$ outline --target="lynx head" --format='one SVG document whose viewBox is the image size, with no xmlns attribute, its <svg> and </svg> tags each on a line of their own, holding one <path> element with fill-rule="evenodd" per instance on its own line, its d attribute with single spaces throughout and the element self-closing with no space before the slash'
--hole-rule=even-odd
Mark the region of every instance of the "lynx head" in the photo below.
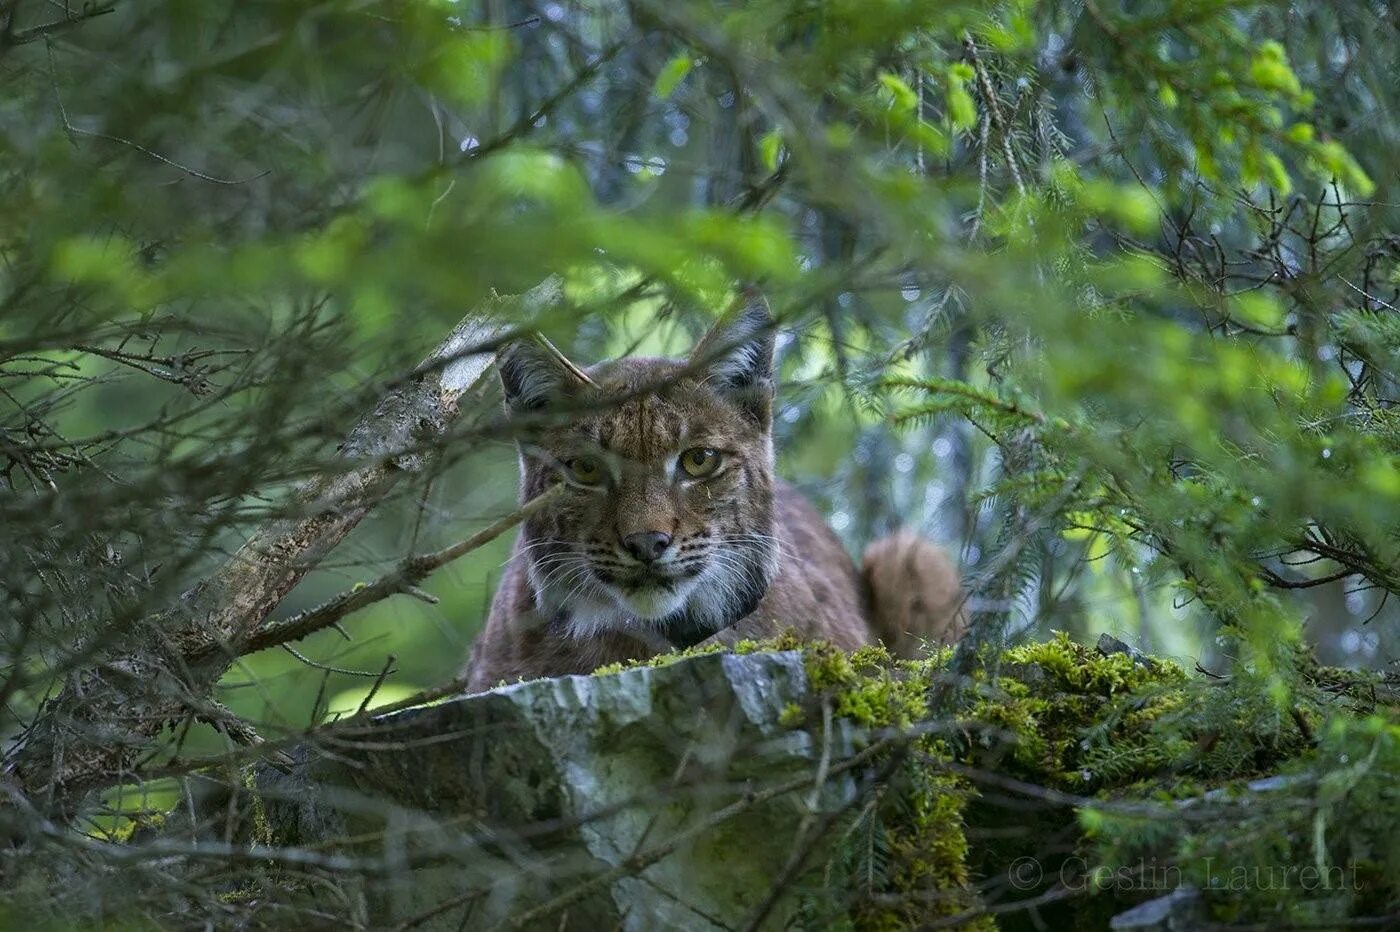
<svg viewBox="0 0 1400 932">
<path fill-rule="evenodd" d="M 581 370 L 542 342 L 522 341 L 506 347 L 497 358 L 509 417 L 521 420 L 520 450 L 522 499 L 532 498 L 558 481 L 566 485 L 562 500 L 525 522 L 521 547 L 537 608 L 552 623 L 577 638 L 615 629 L 689 644 L 751 612 L 775 573 L 776 550 L 772 520 L 773 470 L 771 441 L 773 322 L 764 299 L 755 291 L 747 291 L 740 303 L 699 342 L 687 359 L 624 358 Z M 532 429 L 551 408 L 572 411 L 565 422 Z"/>
</svg>

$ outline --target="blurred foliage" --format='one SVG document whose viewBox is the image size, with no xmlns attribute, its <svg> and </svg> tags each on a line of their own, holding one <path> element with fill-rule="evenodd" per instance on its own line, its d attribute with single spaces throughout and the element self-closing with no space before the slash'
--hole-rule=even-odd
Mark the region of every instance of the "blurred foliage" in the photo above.
<svg viewBox="0 0 1400 932">
<path fill-rule="evenodd" d="M 566 275 L 569 306 L 510 325 L 538 327 L 578 360 L 682 350 L 724 306 L 736 280 L 760 280 L 780 317 L 779 467 L 818 500 L 852 550 L 899 524 L 911 524 L 960 551 L 982 644 L 1110 630 L 1147 649 L 1241 676 L 1282 709 L 1298 687 L 1296 647 L 1307 643 L 1327 662 L 1383 669 L 1400 655 L 1393 593 L 1400 589 L 1400 237 L 1395 179 L 1400 176 L 1400 20 L 1389 4 L 1164 0 L 1058 2 L 529 0 L 224 0 L 83 5 L 0 0 L 0 492 L 4 734 L 19 736 L 46 696 L 289 507 L 297 484 L 324 469 L 348 426 L 486 294 L 523 290 L 552 272 Z M 465 656 L 510 545 L 499 539 L 427 580 L 435 605 L 398 595 L 305 642 L 242 658 L 222 680 L 217 697 L 267 736 L 292 734 L 363 700 L 392 655 L 377 701 L 450 680 Z M 488 385 L 428 474 L 403 485 L 278 608 L 286 616 L 377 575 L 407 554 L 453 543 L 513 507 L 515 462 Z M 227 736 L 186 721 L 152 757 L 167 761 L 227 748 Z"/>
</svg>

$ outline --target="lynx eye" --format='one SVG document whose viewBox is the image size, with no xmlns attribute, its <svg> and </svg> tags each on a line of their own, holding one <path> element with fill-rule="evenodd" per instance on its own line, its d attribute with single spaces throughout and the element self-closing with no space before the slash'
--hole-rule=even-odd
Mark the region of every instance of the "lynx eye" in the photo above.
<svg viewBox="0 0 1400 932">
<path fill-rule="evenodd" d="M 579 483 L 587 485 L 596 485 L 601 483 L 604 477 L 603 463 L 595 457 L 579 457 L 570 460 L 565 464 L 572 478 Z"/>
<path fill-rule="evenodd" d="M 679 464 L 682 471 L 687 477 L 695 479 L 705 478 L 714 474 L 722 463 L 722 455 L 717 451 L 710 448 L 692 448 L 682 453 L 679 459 Z"/>
</svg>

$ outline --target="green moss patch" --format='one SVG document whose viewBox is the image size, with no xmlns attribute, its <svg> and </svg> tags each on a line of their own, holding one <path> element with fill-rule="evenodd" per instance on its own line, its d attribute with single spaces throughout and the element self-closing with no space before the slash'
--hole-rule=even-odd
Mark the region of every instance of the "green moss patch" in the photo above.
<svg viewBox="0 0 1400 932">
<path fill-rule="evenodd" d="M 801 912 L 808 928 L 903 929 L 943 920 L 967 929 L 1032 928 L 1026 913 L 991 908 L 1038 896 L 1066 878 L 1079 884 L 1075 895 L 1040 907 L 1038 917 L 1057 927 L 1103 928 L 1108 916 L 1185 884 L 1203 890 L 1206 911 L 1219 921 L 1266 921 L 1279 917 L 1316 924 L 1391 910 L 1400 900 L 1400 791 L 1400 723 L 1393 691 L 1377 675 L 1320 668 L 1300 656 L 1294 681 L 1192 676 L 1174 663 L 1128 651 L 1085 647 L 1061 633 L 1046 641 L 1007 649 L 994 670 L 961 685 L 964 700 L 952 716 L 935 713 L 936 686 L 947 678 L 950 648 L 914 661 L 895 659 L 879 646 L 850 652 L 789 637 L 737 645 L 735 651 L 801 650 L 811 691 L 807 701 L 783 709 L 782 725 L 819 732 L 828 712 L 854 729 L 858 740 L 888 744 L 868 769 L 865 796 L 833 830 L 829 853 L 811 873 Z M 1045 876 L 1039 883 L 1007 885 L 1009 865 L 1030 856 Z M 660 666 L 719 646 L 650 658 L 644 665 Z"/>
</svg>

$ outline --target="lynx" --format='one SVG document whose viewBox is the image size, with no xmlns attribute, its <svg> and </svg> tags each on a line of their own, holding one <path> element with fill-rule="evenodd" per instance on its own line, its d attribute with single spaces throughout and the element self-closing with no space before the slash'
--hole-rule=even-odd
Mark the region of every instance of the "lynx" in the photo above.
<svg viewBox="0 0 1400 932">
<path fill-rule="evenodd" d="M 959 578 L 942 549 L 907 532 L 876 542 L 866 551 L 861 572 L 814 508 L 791 486 L 775 477 L 772 433 L 774 322 L 763 297 L 751 288 L 684 359 L 624 358 L 581 370 L 543 341 L 516 341 L 497 354 L 507 415 L 518 422 L 522 502 L 564 482 L 563 497 L 525 521 L 468 666 L 469 690 L 482 691 L 504 681 L 590 672 L 605 663 L 646 657 L 704 641 L 770 637 L 788 630 L 850 650 L 880 639 L 895 652 L 908 656 L 923 642 L 952 642 L 963 627 Z M 571 412 L 563 427 L 547 416 L 551 409 Z"/>
</svg>

